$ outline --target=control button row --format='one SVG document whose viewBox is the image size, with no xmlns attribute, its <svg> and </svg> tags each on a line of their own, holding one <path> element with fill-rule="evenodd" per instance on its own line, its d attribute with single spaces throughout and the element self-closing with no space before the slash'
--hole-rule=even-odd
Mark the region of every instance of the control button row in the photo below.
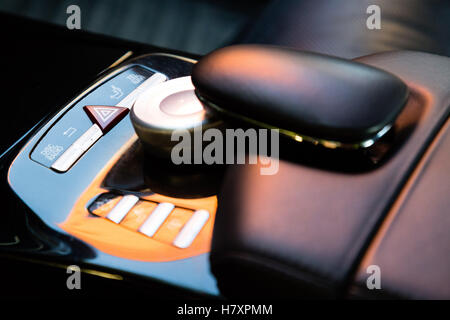
<svg viewBox="0 0 450 320">
<path fill-rule="evenodd" d="M 97 124 L 94 124 L 65 151 L 51 166 L 51 168 L 59 172 L 64 172 L 68 170 L 82 155 L 86 151 L 104 134 Z"/>
<path fill-rule="evenodd" d="M 90 105 L 83 108 L 89 117 L 95 124 L 90 128 L 69 147 L 51 166 L 51 168 L 59 172 L 66 172 L 102 135 L 106 133 L 120 121 L 125 117 L 137 97 L 146 89 L 154 85 L 165 81 L 167 77 L 159 73 L 155 73 L 127 96 L 118 104 L 123 106 L 94 106 Z"/>
<path fill-rule="evenodd" d="M 136 88 L 144 84 L 146 80 L 151 78 L 156 73 L 146 68 L 135 65 L 117 74 L 83 95 L 80 100 L 73 104 L 65 114 L 55 122 L 34 148 L 30 155 L 31 159 L 49 168 L 56 159 L 65 151 L 84 133 L 92 126 L 92 121 L 84 114 L 83 106 L 96 105 L 114 106 L 126 99 L 129 95 L 133 96 Z M 156 79 L 162 78 L 157 76 Z"/>
<path fill-rule="evenodd" d="M 51 168 L 53 163 L 66 151 L 73 145 L 75 141 L 79 138 L 95 123 L 101 128 L 104 134 L 116 125 L 120 120 L 124 118 L 137 98 L 142 92 L 150 87 L 168 79 L 165 75 L 151 71 L 145 68 L 134 66 L 119 74 L 88 93 L 79 101 L 63 116 L 56 122 L 35 147 L 31 153 L 30 158 L 43 165 Z M 76 159 L 75 153 L 81 150 L 74 151 L 75 147 L 67 154 Z M 85 116 L 86 106 L 90 109 L 88 113 L 89 118 Z"/>
<path fill-rule="evenodd" d="M 105 134 L 124 118 L 135 101 L 142 92 L 154 85 L 158 84 L 167 80 L 166 76 L 159 73 L 155 73 L 129 94 L 115 106 L 99 105 L 87 105 L 83 107 L 84 110 L 93 123 L 97 124 Z"/>
<path fill-rule="evenodd" d="M 176 247 L 184 249 L 190 246 L 210 217 L 208 210 L 197 210 L 192 215 L 176 236 L 172 243 Z M 138 229 L 139 232 L 149 237 L 153 237 L 176 207 L 171 203 L 163 202 L 165 203 L 159 203 L 152 211 L 150 215 Z M 135 206 L 140 199 L 134 195 L 125 195 L 112 209 L 106 216 L 106 218 L 118 224 L 120 223 Z"/>
</svg>

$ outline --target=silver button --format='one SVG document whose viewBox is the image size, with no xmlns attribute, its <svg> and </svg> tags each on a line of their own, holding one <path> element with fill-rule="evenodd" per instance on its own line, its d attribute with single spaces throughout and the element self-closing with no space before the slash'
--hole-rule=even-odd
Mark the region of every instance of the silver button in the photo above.
<svg viewBox="0 0 450 320">
<path fill-rule="evenodd" d="M 125 195 L 114 207 L 108 214 L 106 218 L 116 223 L 120 223 L 122 220 L 127 214 L 134 206 L 139 200 L 138 196 L 132 195 Z"/>
<path fill-rule="evenodd" d="M 202 125 L 206 125 L 212 120 L 207 115 L 203 105 L 197 97 L 195 93 L 195 88 L 192 83 L 190 76 L 178 78 L 162 83 L 147 90 L 137 99 L 133 107 L 132 112 L 136 118 L 148 127 L 159 134 L 164 133 L 170 137 L 172 130 L 193 128 Z M 178 110 L 175 113 L 170 111 L 172 109 Z M 176 105 L 171 107 L 172 103 Z M 183 104 L 183 100 L 187 102 Z"/>
<path fill-rule="evenodd" d="M 79 138 L 73 144 L 79 147 L 83 150 L 85 151 L 89 149 L 103 134 L 101 128 L 96 124 L 94 124 Z"/>
<path fill-rule="evenodd" d="M 160 203 L 152 212 L 151 214 L 144 223 L 139 229 L 139 233 L 140 232 L 150 237 L 152 237 L 160 227 L 175 207 L 172 203 Z"/>
<path fill-rule="evenodd" d="M 196 237 L 208 220 L 210 215 L 208 211 L 204 210 L 197 210 L 192 216 L 179 233 L 173 242 L 173 245 L 180 248 L 186 248 L 190 246 Z"/>
<path fill-rule="evenodd" d="M 62 172 L 66 171 L 80 158 L 82 154 L 90 148 L 103 134 L 101 130 L 98 125 L 94 124 L 65 151 L 51 166 L 51 168 L 57 171 Z"/>
<path fill-rule="evenodd" d="M 166 81 L 167 77 L 164 75 L 160 73 L 156 73 L 153 75 L 145 81 L 122 100 L 116 106 L 125 107 L 129 109 L 131 108 L 133 104 L 142 92 L 143 92 L 147 89 L 153 86 Z"/>
</svg>

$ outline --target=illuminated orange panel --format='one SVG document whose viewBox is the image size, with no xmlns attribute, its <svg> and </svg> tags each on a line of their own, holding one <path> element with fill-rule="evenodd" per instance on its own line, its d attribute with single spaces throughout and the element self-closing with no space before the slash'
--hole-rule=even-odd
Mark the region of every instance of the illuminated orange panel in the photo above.
<svg viewBox="0 0 450 320">
<path fill-rule="evenodd" d="M 157 203 L 148 201 L 140 201 L 125 217 L 121 222 L 120 225 L 136 231 L 145 221 L 149 216 L 153 210 L 157 205 Z"/>
<path fill-rule="evenodd" d="M 194 211 L 181 208 L 175 208 L 154 236 L 153 239 L 170 244 L 172 243 L 176 236 L 182 228 L 192 215 Z"/>
<path fill-rule="evenodd" d="M 101 186 L 107 174 L 119 159 L 132 145 L 137 140 L 137 136 L 133 136 L 100 172 L 75 203 L 66 220 L 59 225 L 63 230 L 89 244 L 99 250 L 114 256 L 141 261 L 163 262 L 189 258 L 210 251 L 213 227 L 217 205 L 217 196 L 194 199 L 188 199 L 172 198 L 157 194 L 141 197 L 141 200 L 146 200 L 154 202 L 170 202 L 176 206 L 193 210 L 204 209 L 210 212 L 211 216 L 194 241 L 187 249 L 181 249 L 169 244 L 169 240 L 172 236 L 171 232 L 167 233 L 155 234 L 161 241 L 150 238 L 140 233 L 135 230 L 137 224 L 143 216 L 132 218 L 124 224 L 117 224 L 107 219 L 90 216 L 86 207 L 88 203 L 99 195 L 109 191 Z M 102 216 L 106 213 L 102 206 Z"/>
<path fill-rule="evenodd" d="M 117 196 L 116 198 L 111 199 L 106 203 L 102 205 L 98 208 L 91 212 L 94 214 L 101 217 L 106 217 L 106 216 L 119 201 L 122 197 L 121 196 Z"/>
</svg>

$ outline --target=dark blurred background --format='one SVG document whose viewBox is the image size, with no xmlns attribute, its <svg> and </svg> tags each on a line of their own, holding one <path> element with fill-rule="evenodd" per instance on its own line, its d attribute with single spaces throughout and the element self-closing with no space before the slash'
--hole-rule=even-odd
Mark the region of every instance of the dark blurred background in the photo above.
<svg viewBox="0 0 450 320">
<path fill-rule="evenodd" d="M 0 11 L 1 11 L 65 26 L 67 17 L 66 8 L 70 5 L 78 5 L 81 10 L 81 26 L 82 30 L 103 34 L 162 47 L 198 54 L 204 54 L 214 49 L 225 45 L 233 40 L 238 34 L 260 11 L 268 1 L 263 0 L 257 1 L 244 0 L 240 1 L 227 0 L 89 0 L 0 0 Z"/>
</svg>

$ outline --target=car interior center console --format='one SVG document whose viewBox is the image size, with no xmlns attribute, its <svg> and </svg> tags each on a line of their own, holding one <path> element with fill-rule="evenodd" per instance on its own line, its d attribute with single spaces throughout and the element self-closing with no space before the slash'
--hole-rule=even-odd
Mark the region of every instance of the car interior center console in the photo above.
<svg viewBox="0 0 450 320">
<path fill-rule="evenodd" d="M 373 240 L 392 209 L 400 194 L 416 183 L 421 162 L 433 157 L 429 150 L 440 147 L 436 140 L 445 138 L 450 107 L 450 63 L 448 58 L 417 52 L 395 52 L 364 57 L 355 62 L 318 55 L 254 46 L 240 46 L 216 51 L 197 62 L 185 57 L 158 53 L 139 56 L 110 69 L 88 88 L 35 130 L 7 167 L 8 185 L 46 228 L 45 232 L 31 231 L 48 242 L 49 249 L 35 253 L 48 257 L 58 256 L 67 262 L 88 264 L 94 268 L 105 268 L 212 296 L 271 295 L 280 295 L 361 296 L 362 261 L 384 261 L 399 253 L 408 258 L 428 240 L 420 238 L 400 246 L 398 240 L 377 245 Z M 243 123 L 248 127 L 278 128 L 282 134 L 279 174 L 261 177 L 257 165 L 204 166 L 178 167 L 170 163 L 171 132 L 178 129 L 235 127 Z M 430 235 L 435 224 L 450 224 L 442 209 L 445 205 L 444 192 L 434 198 L 434 215 L 421 217 Z M 437 241 L 431 250 L 422 253 L 432 266 L 439 265 L 435 258 L 446 252 L 448 241 Z M 406 237 L 417 233 L 416 224 L 399 227 Z M 393 293 L 403 293 L 403 287 L 387 280 L 386 285 Z M 436 268 L 434 277 L 448 277 L 443 268 Z M 386 266 L 386 274 L 399 271 Z M 418 268 L 407 274 L 411 277 L 417 276 Z M 378 254 L 368 256 L 368 247 Z M 418 286 L 418 295 L 427 288 Z"/>
<path fill-rule="evenodd" d="M 46 225 L 83 241 L 96 249 L 95 257 L 90 263 L 110 268 L 114 267 L 207 294 L 218 294 L 214 280 L 208 268 L 208 257 L 217 202 L 217 182 L 209 183 L 207 179 L 213 179 L 218 175 L 192 172 L 176 175 L 158 161 L 147 161 L 129 118 L 129 110 L 140 94 L 167 81 L 190 75 L 193 60 L 166 54 L 155 54 L 136 58 L 111 71 L 87 89 L 62 109 L 35 134 L 14 160 L 8 172 L 8 179 L 11 187 L 19 196 Z M 189 192 L 184 191 L 189 184 Z"/>
</svg>

